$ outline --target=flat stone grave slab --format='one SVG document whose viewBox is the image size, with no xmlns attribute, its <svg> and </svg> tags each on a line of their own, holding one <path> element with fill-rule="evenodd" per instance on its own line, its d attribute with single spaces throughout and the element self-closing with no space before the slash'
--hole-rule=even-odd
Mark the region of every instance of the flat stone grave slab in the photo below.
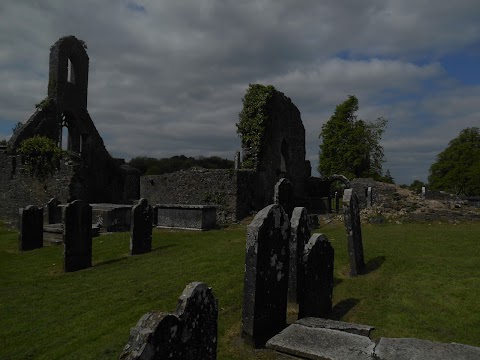
<svg viewBox="0 0 480 360">
<path fill-rule="evenodd" d="M 43 224 L 43 239 L 44 245 L 61 245 L 63 242 L 63 223 L 59 223 L 55 224 Z M 101 229 L 96 225 L 92 225 L 92 237 L 98 237 Z"/>
<path fill-rule="evenodd" d="M 267 342 L 266 347 L 270 349 L 305 359 L 326 360 L 372 360 L 372 355 L 375 348 L 375 343 L 367 337 L 341 331 L 321 328 L 310 327 L 294 323 L 272 338 Z"/>
<path fill-rule="evenodd" d="M 215 228 L 216 224 L 216 207 L 212 205 L 197 205 L 175 204 L 157 204 L 155 206 L 157 213 L 157 228 L 172 228 L 192 230 L 207 230 Z"/>
<path fill-rule="evenodd" d="M 62 223 L 58 223 L 56 224 L 44 224 L 43 227 L 43 239 L 44 245 L 61 245 L 63 242 L 63 225 Z"/>
<path fill-rule="evenodd" d="M 298 320 L 294 323 L 301 325 L 314 328 L 321 328 L 333 330 L 337 330 L 359 335 L 369 337 L 371 332 L 376 328 L 366 325 L 351 323 L 341 321 L 337 321 L 328 319 L 312 317 L 307 317 Z"/>
<path fill-rule="evenodd" d="M 415 359 L 428 360 L 480 360 L 480 348 L 456 343 L 442 343 L 425 340 L 410 338 L 381 338 L 375 350 L 376 359 L 381 360 L 411 360 Z"/>
</svg>

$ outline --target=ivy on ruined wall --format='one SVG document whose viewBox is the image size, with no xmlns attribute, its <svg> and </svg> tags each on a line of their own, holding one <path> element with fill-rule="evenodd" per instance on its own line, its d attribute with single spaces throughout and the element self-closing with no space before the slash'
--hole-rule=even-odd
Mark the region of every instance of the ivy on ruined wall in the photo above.
<svg viewBox="0 0 480 360">
<path fill-rule="evenodd" d="M 258 156 L 262 150 L 262 143 L 268 119 L 266 105 L 273 95 L 275 88 L 271 85 L 266 86 L 259 84 L 249 84 L 249 87 L 243 99 L 242 97 L 243 108 L 239 115 L 239 121 L 236 125 L 237 131 L 242 141 L 242 145 L 249 150 L 245 155 L 241 167 L 244 169 L 255 169 Z"/>
<path fill-rule="evenodd" d="M 57 147 L 53 140 L 47 137 L 37 135 L 27 139 L 22 142 L 18 151 L 24 158 L 27 167 L 32 177 L 36 177 L 41 182 L 45 181 L 48 176 L 51 175 L 60 168 L 60 162 L 64 153 L 61 149 Z"/>
</svg>

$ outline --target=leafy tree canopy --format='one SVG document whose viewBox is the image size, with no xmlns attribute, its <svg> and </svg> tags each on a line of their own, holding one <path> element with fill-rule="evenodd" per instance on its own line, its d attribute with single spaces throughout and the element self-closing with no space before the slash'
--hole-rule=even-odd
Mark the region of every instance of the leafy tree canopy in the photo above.
<svg viewBox="0 0 480 360">
<path fill-rule="evenodd" d="M 455 139 L 451 140 L 447 148 L 437 155 L 435 163 L 431 165 L 428 179 L 430 184 L 430 188 L 434 190 L 443 190 L 454 194 L 471 196 L 472 195 L 480 195 L 480 129 L 477 127 L 463 129 Z"/>
<path fill-rule="evenodd" d="M 185 170 L 194 167 L 200 167 L 210 169 L 222 169 L 233 168 L 234 164 L 233 160 L 223 159 L 217 156 L 207 157 L 200 156 L 198 157 L 187 157 L 183 155 L 159 159 L 148 157 L 136 157 L 131 159 L 128 164 L 140 170 L 145 175 L 160 175 L 165 173 L 169 173 L 181 170 Z"/>
<path fill-rule="evenodd" d="M 47 137 L 37 135 L 22 142 L 18 150 L 18 153 L 24 156 L 25 162 L 32 176 L 36 177 L 38 180 L 43 181 L 50 175 L 60 168 L 60 161 L 64 153 L 60 148 L 58 148 L 54 141 Z"/>
<path fill-rule="evenodd" d="M 335 174 L 342 174 L 351 179 L 361 177 L 371 177 L 378 180 L 382 180 L 382 164 L 384 161 L 383 147 L 379 143 L 386 126 L 387 120 L 381 117 L 373 122 L 367 122 L 357 118 L 356 112 L 358 111 L 358 100 L 355 96 L 350 95 L 347 100 L 337 106 L 334 113 L 331 117 L 323 126 L 319 137 L 323 140 L 320 146 L 319 161 L 318 170 L 323 177 L 327 177 Z M 388 174 L 389 180 L 393 181 L 393 178 Z"/>
</svg>

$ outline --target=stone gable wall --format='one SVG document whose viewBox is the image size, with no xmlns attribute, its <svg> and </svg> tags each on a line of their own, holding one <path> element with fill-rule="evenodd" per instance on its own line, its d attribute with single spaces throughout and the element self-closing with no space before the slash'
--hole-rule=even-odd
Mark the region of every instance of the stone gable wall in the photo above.
<svg viewBox="0 0 480 360">
<path fill-rule="evenodd" d="M 292 183 L 294 187 L 294 195 L 296 199 L 303 199 L 306 195 L 306 179 L 308 171 L 308 165 L 305 159 L 305 131 L 298 108 L 292 102 L 288 97 L 276 90 L 267 105 L 267 112 L 269 120 L 265 133 L 263 141 L 265 145 L 259 156 L 259 161 L 257 169 L 258 173 L 258 184 L 261 191 L 257 192 L 257 202 L 259 206 L 258 210 L 272 203 L 274 192 L 274 187 L 278 180 L 283 177 L 288 178 Z"/>
</svg>

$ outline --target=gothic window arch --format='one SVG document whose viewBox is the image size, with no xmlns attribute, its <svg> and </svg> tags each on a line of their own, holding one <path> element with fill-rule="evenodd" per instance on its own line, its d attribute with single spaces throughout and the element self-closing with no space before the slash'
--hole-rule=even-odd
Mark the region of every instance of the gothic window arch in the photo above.
<svg viewBox="0 0 480 360">
<path fill-rule="evenodd" d="M 61 118 L 60 129 L 59 139 L 58 146 L 63 150 L 68 151 L 66 150 L 71 150 L 71 141 L 68 118 L 66 114 L 62 114 Z"/>
</svg>

